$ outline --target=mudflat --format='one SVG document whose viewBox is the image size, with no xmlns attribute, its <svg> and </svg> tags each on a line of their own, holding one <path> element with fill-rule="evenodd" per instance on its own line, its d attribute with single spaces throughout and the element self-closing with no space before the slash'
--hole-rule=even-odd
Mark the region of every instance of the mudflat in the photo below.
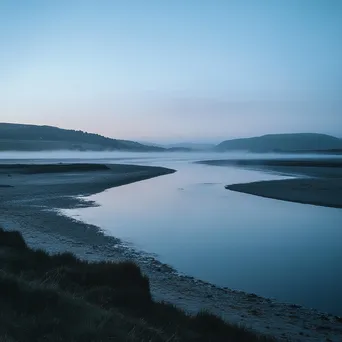
<svg viewBox="0 0 342 342">
<path fill-rule="evenodd" d="M 9 188 L 7 193 L 4 189 L 0 194 L 0 200 L 12 200 L 29 197 L 37 202 L 41 198 L 49 197 L 50 191 L 54 195 L 54 199 L 60 202 L 61 207 L 66 207 L 69 196 L 86 195 L 97 193 L 111 187 L 114 187 L 175 172 L 175 170 L 159 167 L 155 167 L 128 165 L 119 165 L 113 164 L 109 165 L 97 164 L 1 164 L 0 167 L 0 185 L 5 188 Z"/>
<path fill-rule="evenodd" d="M 238 184 L 226 185 L 226 189 L 259 196 L 288 201 L 329 207 L 342 208 L 342 159 L 333 158 L 309 159 L 299 159 L 269 159 L 219 160 L 203 161 L 200 163 L 221 166 L 235 166 L 277 173 L 286 176 L 296 177 L 295 178 Z"/>
</svg>

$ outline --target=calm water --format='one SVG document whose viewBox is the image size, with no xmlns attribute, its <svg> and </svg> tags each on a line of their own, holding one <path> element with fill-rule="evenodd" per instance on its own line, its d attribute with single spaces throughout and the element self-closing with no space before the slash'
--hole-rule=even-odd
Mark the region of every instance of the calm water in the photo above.
<svg viewBox="0 0 342 342">
<path fill-rule="evenodd" d="M 220 154 L 166 154 L 74 153 L 0 154 L 0 158 L 24 158 L 31 162 L 62 161 L 65 157 L 70 161 L 118 162 L 147 165 L 158 165 L 178 169 L 177 173 L 111 189 L 90 198 L 100 203 L 100 207 L 64 211 L 69 215 L 101 227 L 106 233 L 120 238 L 134 245 L 137 249 L 155 254 L 158 259 L 171 265 L 181 272 L 216 284 L 314 308 L 331 313 L 342 314 L 342 210 L 278 201 L 225 190 L 223 185 L 241 182 L 282 178 L 276 175 L 234 168 L 209 166 L 193 164 L 192 160 L 215 159 L 225 158 Z"/>
<path fill-rule="evenodd" d="M 324 311 L 337 314 L 342 314 L 342 210 L 285 202 L 253 196 L 225 190 L 223 185 L 241 182 L 281 178 L 280 176 L 235 168 L 208 166 L 189 163 L 197 157 L 171 158 L 150 157 L 123 161 L 134 163 L 165 166 L 177 169 L 177 173 L 108 190 L 91 198 L 100 204 L 100 207 L 65 211 L 70 215 L 102 227 L 106 233 L 120 238 L 134 245 L 137 249 L 156 254 L 158 259 L 171 265 L 181 272 L 216 284 L 318 309 Z M 210 157 L 217 160 L 217 155 Z"/>
</svg>

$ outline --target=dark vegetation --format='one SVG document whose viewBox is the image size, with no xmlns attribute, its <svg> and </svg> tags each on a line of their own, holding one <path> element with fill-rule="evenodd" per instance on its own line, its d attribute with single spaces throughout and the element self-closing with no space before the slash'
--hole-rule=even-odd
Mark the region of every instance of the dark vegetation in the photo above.
<svg viewBox="0 0 342 342">
<path fill-rule="evenodd" d="M 117 263 L 100 262 L 90 263 L 78 259 L 70 253 L 50 255 L 41 250 L 33 250 L 28 247 L 19 232 L 5 231 L 0 228 L 0 341 L 78 341 L 82 342 L 99 341 L 223 341 L 227 342 L 244 341 L 272 341 L 268 338 L 258 336 L 240 327 L 224 323 L 221 319 L 203 311 L 195 316 L 189 316 L 180 310 L 166 303 L 157 303 L 152 300 L 149 285 L 149 281 L 135 264 L 129 262 Z"/>
<path fill-rule="evenodd" d="M 215 147 L 215 151 L 230 151 L 239 150 L 253 152 L 284 152 L 305 153 L 309 152 L 322 153 L 335 153 L 342 150 L 342 139 L 337 138 L 329 135 L 314 133 L 295 133 L 291 134 L 271 134 L 258 137 L 235 139 L 224 141 Z"/>
<path fill-rule="evenodd" d="M 111 150 L 144 151 L 162 151 L 165 149 L 154 146 L 147 146 L 133 141 L 113 139 L 96 134 L 80 131 L 63 129 L 50 126 L 26 125 L 22 124 L 0 123 L 0 151 L 16 150 L 19 151 L 32 151 L 55 150 L 71 150 L 84 151 L 88 150 L 92 151 Z"/>
</svg>

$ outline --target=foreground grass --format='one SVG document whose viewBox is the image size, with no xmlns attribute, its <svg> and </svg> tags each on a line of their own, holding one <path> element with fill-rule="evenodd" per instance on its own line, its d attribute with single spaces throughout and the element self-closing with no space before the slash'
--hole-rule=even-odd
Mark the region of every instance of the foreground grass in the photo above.
<svg viewBox="0 0 342 342">
<path fill-rule="evenodd" d="M 219 341 L 236 342 L 271 341 L 271 339 L 259 336 L 240 327 L 225 323 L 217 317 L 203 311 L 195 316 L 189 316 L 180 310 L 166 303 L 156 303 L 151 298 L 149 281 L 135 264 L 129 262 L 119 263 L 89 263 L 78 259 L 70 253 L 50 255 L 41 250 L 32 250 L 26 244 L 20 233 L 4 231 L 0 227 L 0 341 L 33 341 L 73 341 L 77 342 L 104 341 Z"/>
</svg>

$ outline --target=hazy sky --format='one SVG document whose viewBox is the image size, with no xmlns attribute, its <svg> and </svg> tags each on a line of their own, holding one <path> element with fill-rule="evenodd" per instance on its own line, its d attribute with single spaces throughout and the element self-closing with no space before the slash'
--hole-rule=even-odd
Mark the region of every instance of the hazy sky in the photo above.
<svg viewBox="0 0 342 342">
<path fill-rule="evenodd" d="M 15 0 L 0 0 L 0 121 L 55 125 L 60 127 L 87 130 L 113 137 L 156 141 L 211 140 L 218 141 L 222 138 L 246 136 L 275 132 L 302 132 L 317 131 L 342 136 L 342 1 L 326 0 L 235 0 L 107 0 L 88 1 L 58 0 L 53 1 Z"/>
</svg>

